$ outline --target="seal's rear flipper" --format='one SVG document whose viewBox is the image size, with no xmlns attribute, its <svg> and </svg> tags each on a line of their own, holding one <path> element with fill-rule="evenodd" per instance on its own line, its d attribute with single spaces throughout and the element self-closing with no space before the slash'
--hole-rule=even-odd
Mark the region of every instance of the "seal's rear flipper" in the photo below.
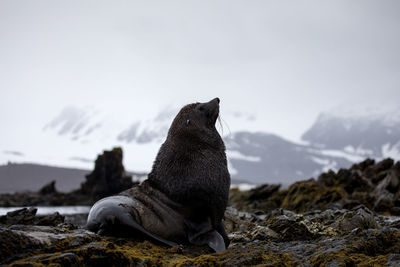
<svg viewBox="0 0 400 267">
<path fill-rule="evenodd" d="M 121 224 L 129 227 L 133 229 L 138 231 L 143 234 L 147 237 L 151 238 L 150 239 L 165 245 L 170 246 L 172 247 L 177 245 L 176 243 L 166 240 L 151 233 L 144 228 L 135 221 L 130 214 L 125 213 L 123 217 L 122 215 L 119 219 Z"/>
</svg>

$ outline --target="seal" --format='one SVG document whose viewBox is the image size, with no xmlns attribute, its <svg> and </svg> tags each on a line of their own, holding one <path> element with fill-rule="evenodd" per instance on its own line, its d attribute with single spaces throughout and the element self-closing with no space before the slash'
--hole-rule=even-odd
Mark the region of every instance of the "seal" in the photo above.
<svg viewBox="0 0 400 267">
<path fill-rule="evenodd" d="M 216 98 L 206 103 L 195 103 L 184 106 L 177 115 L 171 124 L 168 134 L 157 155 L 147 179 L 139 185 L 113 196 L 102 199 L 95 203 L 91 209 L 87 221 L 87 229 L 104 235 L 121 236 L 132 236 L 136 238 L 147 239 L 170 246 L 180 244 L 207 245 L 217 252 L 225 250 L 229 245 L 229 239 L 224 229 L 222 221 L 227 204 L 230 184 L 230 176 L 228 170 L 224 142 L 214 126 L 219 115 L 220 99 Z"/>
</svg>

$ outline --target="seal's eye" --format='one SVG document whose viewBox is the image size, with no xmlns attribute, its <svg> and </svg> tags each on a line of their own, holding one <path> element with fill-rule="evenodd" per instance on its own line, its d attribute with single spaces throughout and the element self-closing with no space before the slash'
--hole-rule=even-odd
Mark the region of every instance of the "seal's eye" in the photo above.
<svg viewBox="0 0 400 267">
<path fill-rule="evenodd" d="M 190 120 L 189 119 L 186 121 L 186 125 L 189 125 L 190 124 Z"/>
</svg>

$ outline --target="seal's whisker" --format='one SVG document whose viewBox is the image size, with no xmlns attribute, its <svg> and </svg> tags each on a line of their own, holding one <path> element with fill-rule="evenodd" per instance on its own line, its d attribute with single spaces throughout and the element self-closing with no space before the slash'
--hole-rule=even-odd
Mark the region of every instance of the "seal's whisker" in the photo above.
<svg viewBox="0 0 400 267">
<path fill-rule="evenodd" d="M 218 116 L 218 121 L 221 128 L 221 136 L 224 136 L 223 125 L 224 123 L 225 125 L 226 126 L 228 130 L 228 134 L 225 136 L 228 138 L 230 138 L 232 134 L 230 128 L 228 124 L 225 120 L 220 117 L 222 116 Z"/>
</svg>

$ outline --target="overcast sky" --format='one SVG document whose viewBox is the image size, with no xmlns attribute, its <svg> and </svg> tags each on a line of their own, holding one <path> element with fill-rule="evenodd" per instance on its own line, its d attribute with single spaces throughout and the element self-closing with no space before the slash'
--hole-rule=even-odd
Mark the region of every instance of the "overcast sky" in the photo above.
<svg viewBox="0 0 400 267">
<path fill-rule="evenodd" d="M 235 111 L 254 115 L 257 125 L 252 129 L 276 133 L 292 140 L 299 140 L 301 135 L 312 123 L 320 112 L 342 104 L 366 103 L 377 104 L 398 102 L 400 96 L 400 1 L 336 1 L 236 1 L 232 0 L 222 1 L 147 1 L 27 1 L 1 0 L 0 6 L 0 123 L 3 131 L 15 132 L 28 131 L 32 127 L 42 127 L 68 105 L 91 105 L 118 113 L 132 114 L 132 121 L 151 113 L 155 113 L 170 105 L 181 105 L 195 101 L 205 101 L 217 96 L 221 98 L 222 114 Z M 234 122 L 226 121 L 232 131 L 240 129 Z"/>
</svg>

